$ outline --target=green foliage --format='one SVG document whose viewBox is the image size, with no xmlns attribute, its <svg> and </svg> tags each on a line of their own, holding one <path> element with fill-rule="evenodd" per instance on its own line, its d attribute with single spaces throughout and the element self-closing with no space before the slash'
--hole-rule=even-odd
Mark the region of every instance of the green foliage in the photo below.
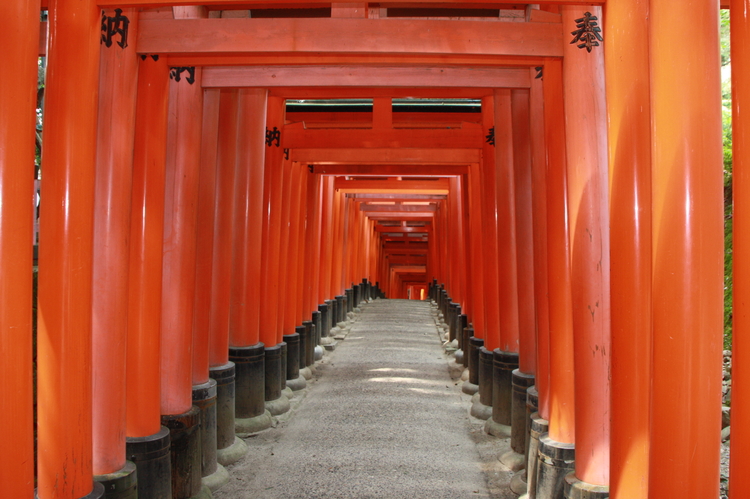
<svg viewBox="0 0 750 499">
<path fill-rule="evenodd" d="M 722 112 L 723 146 L 724 198 L 724 246 L 725 250 L 724 259 L 724 349 L 731 349 L 732 337 L 732 291 L 733 287 L 732 272 L 733 255 L 732 250 L 732 231 L 733 227 L 732 210 L 732 126 L 731 73 L 730 34 L 729 11 L 722 9 L 720 20 L 720 38 L 722 73 Z"/>
</svg>

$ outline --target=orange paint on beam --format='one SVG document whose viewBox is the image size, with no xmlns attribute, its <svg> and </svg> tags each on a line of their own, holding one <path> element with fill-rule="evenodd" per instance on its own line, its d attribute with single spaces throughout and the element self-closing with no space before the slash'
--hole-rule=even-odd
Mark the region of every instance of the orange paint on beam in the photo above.
<svg viewBox="0 0 750 499">
<path fill-rule="evenodd" d="M 356 165 L 313 165 L 313 173 L 326 175 L 345 176 L 378 176 L 391 177 L 395 176 L 404 177 L 416 176 L 417 177 L 439 177 L 460 175 L 468 172 L 468 166 L 462 165 Z"/>
<path fill-rule="evenodd" d="M 437 54 L 391 53 L 376 54 L 370 53 L 315 53 L 315 65 L 340 66 L 362 65 L 390 67 L 399 66 L 452 66 L 525 68 L 539 66 L 545 58 L 534 56 L 490 55 L 457 53 Z M 201 54 L 176 54 L 164 55 L 169 65 L 198 65 L 206 67 L 219 66 L 297 66 L 311 63 L 309 53 L 288 51 L 284 52 L 266 53 L 248 52 L 229 54 L 223 53 Z M 324 87 L 311 88 L 293 87 L 295 92 L 300 94 L 299 98 L 309 93 L 316 95 L 320 93 L 325 94 L 331 90 Z M 453 90 L 464 95 L 487 91 L 491 94 L 494 89 L 468 89 L 454 88 Z M 392 90 L 380 89 L 380 96 L 393 96 Z M 424 92 L 431 92 L 426 88 Z"/>
<path fill-rule="evenodd" d="M 465 88 L 481 87 L 527 88 L 530 84 L 530 76 L 526 68 L 480 67 L 463 67 L 439 66 L 435 67 L 369 66 L 356 65 L 341 66 L 337 65 L 317 66 L 304 65 L 292 66 L 268 65 L 270 66 L 242 66 L 208 67 L 205 72 L 204 87 L 346 87 L 376 87 L 380 86 L 418 88 L 422 87 Z"/>
<path fill-rule="evenodd" d="M 316 7 L 329 4 L 318 0 L 284 0 L 279 4 L 266 1 L 238 0 L 174 0 L 170 1 L 160 0 L 120 0 L 120 4 L 115 0 L 98 0 L 98 4 L 103 7 L 131 6 L 146 7 L 156 7 L 176 5 L 201 5 L 220 8 L 236 8 L 240 6 L 250 8 L 269 8 L 273 7 L 296 8 Z M 398 5 L 428 6 L 443 5 L 458 5 L 476 8 L 486 5 L 497 8 L 498 1 L 494 0 L 410 0 Z M 567 4 L 588 5 L 605 5 L 607 0 L 590 1 L 554 0 L 539 0 L 537 4 L 548 5 L 563 5 Z M 722 7 L 729 2 L 722 0 Z M 50 0 L 42 0 L 46 2 Z"/>
<path fill-rule="evenodd" d="M 291 149 L 290 154 L 291 160 L 306 164 L 324 165 L 335 164 L 418 164 L 424 165 L 441 164 L 467 164 L 478 162 L 481 156 L 477 149 Z"/>
<path fill-rule="evenodd" d="M 432 148 L 461 149 L 480 148 L 484 138 L 480 127 L 467 123 L 464 127 L 457 129 L 392 129 L 386 130 L 364 129 L 305 129 L 300 125 L 286 125 L 281 137 L 282 147 L 293 149 L 319 148 L 332 149 L 372 148 L 376 149 L 421 148 Z"/>
<path fill-rule="evenodd" d="M 558 57 L 562 56 L 562 31 L 559 24 L 547 23 L 492 23 L 481 21 L 450 21 L 395 19 L 382 20 L 313 18 L 307 19 L 284 18 L 270 19 L 237 18 L 233 19 L 217 19 L 143 20 L 137 41 L 137 52 L 144 54 L 233 54 L 255 52 L 273 53 L 284 52 L 346 54 L 410 53 L 415 54 L 455 54 L 455 47 L 462 47 L 462 53 L 480 55 Z"/>
</svg>

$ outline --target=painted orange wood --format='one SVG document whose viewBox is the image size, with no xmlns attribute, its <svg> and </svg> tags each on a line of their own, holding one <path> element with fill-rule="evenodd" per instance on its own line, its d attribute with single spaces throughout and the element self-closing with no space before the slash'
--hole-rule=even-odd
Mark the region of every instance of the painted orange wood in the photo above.
<svg viewBox="0 0 750 499">
<path fill-rule="evenodd" d="M 625 0 L 608 5 L 603 31 L 607 53 L 605 60 L 609 141 L 609 184 L 611 243 L 611 366 L 612 388 L 611 401 L 610 498 L 617 499 L 648 496 L 651 363 L 652 328 L 651 323 L 651 250 L 652 246 L 651 207 L 651 130 L 649 64 L 649 49 L 647 44 L 632 45 L 630 38 L 649 24 L 649 2 L 645 0 Z M 736 371 L 733 371 L 733 383 L 737 383 Z M 733 443 L 738 441 L 734 432 Z M 733 415 L 737 406 L 733 403 Z"/>
<path fill-rule="evenodd" d="M 0 481 L 3 485 L 3 493 L 11 497 L 34 497 L 33 387 L 32 379 L 32 249 L 29 245 L 33 238 L 32 212 L 33 180 L 29 168 L 33 163 L 37 70 L 36 58 L 39 23 L 39 0 L 14 1 L 0 4 L 0 16 L 4 21 L 4 28 L 0 33 L 0 45 L 11 48 L 3 52 L 1 65 L 6 68 L 13 68 L 13 77 L 3 78 L 0 84 L 0 159 L 0 225 L 3 229 L 0 235 L 0 359 L 0 377 L 4 385 L 4 394 L 0 402 L 0 427 L 6 428 L 3 445 L 8 450 L 0 455 Z"/>
<path fill-rule="evenodd" d="M 365 2 L 338 2 L 334 3 L 331 3 L 331 18 L 364 18 L 368 17 L 368 4 Z"/>
<path fill-rule="evenodd" d="M 218 145 L 216 163 L 216 192 L 213 213 L 213 254 L 209 324 L 209 365 L 214 368 L 228 364 L 229 329 L 231 284 L 235 270 L 232 266 L 232 228 L 235 205 L 235 173 L 237 165 L 239 134 L 238 118 L 239 110 L 239 91 L 232 89 L 221 91 L 218 128 Z"/>
<path fill-rule="evenodd" d="M 468 167 L 463 165 L 384 165 L 315 165 L 313 168 L 314 173 L 318 174 L 339 176 L 343 175 L 352 176 L 377 176 L 390 177 L 394 176 L 405 177 L 415 176 L 417 177 L 434 176 L 438 177 L 460 175 L 468 172 Z"/>
<path fill-rule="evenodd" d="M 469 203 L 468 211 L 469 215 L 469 222 L 468 229 L 470 238 L 469 243 L 468 272 L 469 286 L 471 287 L 472 305 L 469 320 L 473 325 L 474 335 L 478 338 L 485 338 L 485 306 L 484 283 L 484 262 L 482 258 L 483 234 L 482 227 L 481 190 L 480 183 L 481 179 L 479 171 L 480 165 L 475 163 L 471 165 L 467 176 L 468 180 L 467 196 Z"/>
<path fill-rule="evenodd" d="M 92 487 L 92 275 L 97 109 L 100 48 L 99 37 L 101 14 L 94 1 L 51 0 L 50 17 L 56 20 L 51 29 L 46 85 L 43 162 L 45 170 L 41 196 L 45 199 L 40 225 L 37 352 L 38 358 L 38 495 L 41 499 L 76 499 L 91 493 Z M 25 269 L 30 280 L 32 269 Z M 12 124 L 17 128 L 23 121 Z M 27 172 L 31 176 L 30 163 Z"/>
<path fill-rule="evenodd" d="M 196 252 L 196 225 L 200 161 L 200 151 L 203 102 L 203 91 L 198 85 L 200 78 L 200 68 L 196 68 L 196 85 L 190 85 L 184 78 L 179 82 L 170 79 L 170 120 L 168 129 L 167 166 L 165 205 L 162 307 L 162 343 L 171 347 L 162 349 L 162 394 L 162 414 L 181 414 L 189 410 L 192 405 L 192 330 L 194 303 Z"/>
<path fill-rule="evenodd" d="M 103 7 L 108 6 L 114 7 L 119 6 L 146 6 L 153 7 L 177 4 L 184 5 L 201 5 L 238 8 L 236 6 L 263 8 L 277 7 L 280 5 L 269 1 L 235 0 L 174 0 L 170 1 L 160 0 L 120 0 L 120 4 L 115 0 L 99 0 L 98 4 Z M 404 4 L 418 6 L 422 4 L 428 5 L 455 4 L 469 8 L 480 8 L 486 5 L 497 8 L 497 0 L 410 0 Z M 607 0 L 589 1 L 551 0 L 541 0 L 535 3 L 554 5 L 569 4 L 592 5 L 605 5 Z M 288 7 L 302 8 L 310 6 L 330 5 L 330 3 L 313 0 L 285 0 L 280 4 Z M 728 0 L 722 0 L 722 5 L 728 4 Z M 43 0 L 43 5 L 46 5 L 48 0 Z"/>
<path fill-rule="evenodd" d="M 441 191 L 440 194 L 447 194 L 449 187 L 449 183 L 446 179 L 424 180 L 404 180 L 396 182 L 389 180 L 345 180 L 340 177 L 336 177 L 335 188 L 346 191 L 350 191 L 354 189 L 361 191 L 380 190 L 384 190 L 433 191 Z"/>
<path fill-rule="evenodd" d="M 546 149 L 544 125 L 544 101 L 542 80 L 535 79 L 530 90 L 530 128 L 533 213 L 534 285 L 536 337 L 535 385 L 539 395 L 539 413 L 543 419 L 549 420 L 549 313 L 547 259 L 547 187 L 546 183 L 547 169 Z M 529 70 L 537 73 L 533 67 Z"/>
<path fill-rule="evenodd" d="M 517 273 L 516 212 L 514 162 L 515 157 L 511 97 L 511 90 L 503 89 L 495 92 L 494 100 L 495 158 L 495 189 L 496 202 L 498 273 L 500 342 L 499 347 L 502 351 L 519 353 L 519 306 Z"/>
<path fill-rule="evenodd" d="M 265 215 L 264 187 L 265 183 L 265 134 L 267 107 L 267 89 L 243 89 L 239 91 L 238 129 L 243 131 L 244 139 L 238 141 L 237 159 L 235 173 L 235 207 L 234 211 L 232 265 L 234 275 L 230 297 L 230 345 L 240 347 L 255 345 L 260 341 L 260 326 L 262 279 L 262 252 L 263 222 Z"/>
<path fill-rule="evenodd" d="M 169 80 L 163 76 L 169 71 L 165 60 L 154 61 L 149 57 L 139 63 L 138 98 L 137 102 L 133 167 L 133 188 L 132 192 L 129 273 L 129 302 L 127 346 L 127 422 L 126 435 L 130 437 L 144 437 L 156 434 L 160 428 L 160 348 L 162 269 L 166 147 Z"/>
<path fill-rule="evenodd" d="M 495 161 L 495 151 L 492 145 L 485 142 L 482 151 L 482 158 L 479 170 L 480 178 L 480 193 L 481 197 L 483 242 L 482 255 L 484 270 L 482 277 L 485 300 L 485 348 L 491 351 L 500 346 L 498 271 L 497 233 L 495 176 L 496 172 Z M 486 134 L 495 126 L 494 103 L 494 97 L 487 97 L 482 100 L 483 123 Z"/>
<path fill-rule="evenodd" d="M 297 161 L 303 164 L 375 164 L 379 163 L 392 164 L 468 164 L 480 161 L 480 152 L 476 149 L 379 149 L 294 149 L 290 150 L 290 156 L 293 161 Z"/>
<path fill-rule="evenodd" d="M 543 78 L 545 139 L 547 150 L 547 226 L 550 359 L 549 394 L 549 434 L 554 441 L 565 443 L 575 443 L 575 414 L 572 307 L 568 230 L 566 212 L 567 199 L 566 182 L 566 153 L 565 120 L 562 86 L 562 63 L 558 59 L 545 62 Z"/>
<path fill-rule="evenodd" d="M 410 214 L 414 212 L 432 212 L 436 211 L 436 207 L 433 205 L 404 205 L 400 204 L 394 205 L 375 205 L 363 204 L 360 208 L 361 211 L 370 212 L 394 212 L 406 214 Z"/>
<path fill-rule="evenodd" d="M 216 88 L 204 92 L 203 120 L 200 153 L 200 167 L 197 206 L 195 280 L 194 308 L 192 326 L 193 355 L 192 380 L 193 385 L 207 383 L 209 376 L 209 328 L 211 309 L 214 238 L 215 206 L 218 201 L 216 197 L 217 153 L 218 155 L 220 121 L 236 122 L 236 101 L 234 108 L 228 116 L 224 108 L 224 115 L 220 117 L 220 100 L 222 92 Z M 222 137 L 225 142 L 231 140 L 232 136 L 224 127 Z M 228 146 L 231 150 L 231 154 L 235 153 L 236 143 Z"/>
<path fill-rule="evenodd" d="M 334 87 L 402 87 L 485 88 L 490 87 L 513 88 L 527 88 L 530 84 L 530 75 L 525 68 L 479 67 L 466 68 L 446 66 L 429 67 L 367 66 L 311 66 L 301 65 L 297 66 L 219 66 L 206 68 L 203 87 Z"/>
<path fill-rule="evenodd" d="M 452 130 L 434 129 L 394 129 L 382 130 L 360 129 L 299 129 L 295 127 L 286 127 L 281 139 L 282 147 L 293 149 L 321 148 L 330 149 L 348 149 L 355 148 L 372 149 L 402 148 L 406 149 L 425 148 L 445 148 L 449 149 L 462 148 L 480 148 L 484 139 L 482 128 L 468 123 L 465 128 Z"/>
<path fill-rule="evenodd" d="M 292 66 L 308 64 L 338 66 L 364 65 L 390 67 L 425 66 L 438 66 L 442 67 L 455 66 L 488 67 L 532 67 L 540 65 L 544 58 L 537 56 L 495 55 L 456 53 L 435 54 L 405 53 L 314 53 L 314 61 L 310 61 L 311 54 L 304 52 L 284 51 L 271 53 L 259 53 L 255 52 L 198 54 L 192 53 L 174 53 L 165 55 L 170 66 L 192 65 L 209 67 L 218 66 Z"/>
<path fill-rule="evenodd" d="M 733 153 L 733 266 L 733 294 L 732 397 L 731 411 L 732 429 L 729 494 L 730 499 L 739 499 L 750 494 L 750 474 L 745 472 L 750 462 L 749 456 L 741 450 L 750 440 L 750 433 L 744 423 L 750 416 L 750 346 L 748 332 L 750 328 L 750 316 L 748 307 L 750 303 L 750 269 L 748 255 L 750 248 L 750 214 L 748 174 L 750 163 L 749 151 L 750 142 L 747 110 L 750 94 L 747 83 L 750 77 L 750 21 L 745 13 L 746 2 L 734 0 L 732 4 L 731 19 L 731 45 L 733 65 L 732 79 L 733 105 L 732 113 Z"/>
<path fill-rule="evenodd" d="M 295 322 L 294 302 L 292 294 L 295 287 L 294 282 L 296 278 L 295 253 L 298 249 L 297 244 L 297 220 L 300 200 L 299 191 L 299 176 L 291 161 L 284 159 L 283 164 L 285 175 L 282 197 L 282 212 L 281 243 L 277 250 L 280 254 L 279 285 L 279 303 L 280 303 L 278 328 L 285 335 L 294 334 Z"/>
<path fill-rule="evenodd" d="M 129 251 L 133 153 L 135 130 L 138 57 L 133 46 L 122 49 L 116 45 L 110 48 L 101 44 L 99 83 L 96 183 L 94 222 L 94 252 L 92 304 L 93 398 L 97 401 L 93 410 L 93 470 L 95 475 L 114 473 L 125 465 L 126 389 L 126 351 L 122 348 L 127 341 L 127 322 L 122 320 L 128 309 L 128 263 Z M 138 33 L 138 14 L 133 8 L 122 12 L 130 19 L 131 34 Z M 114 16 L 114 11 L 105 11 L 107 16 Z"/>
<path fill-rule="evenodd" d="M 576 446 L 575 477 L 586 483 L 602 486 L 609 486 L 610 358 L 610 254 L 607 129 L 603 50 L 594 50 L 590 53 L 568 43 L 563 61 L 563 84 L 565 104 L 566 130 L 568 212 L 567 216 L 569 231 L 574 333 Z M 561 13 L 566 25 L 574 25 L 582 14 L 581 7 L 561 7 Z M 590 11 L 595 16 L 602 20 L 602 12 L 597 6 Z M 583 78 L 587 85 L 579 84 Z"/>
<path fill-rule="evenodd" d="M 282 196 L 284 182 L 283 153 L 280 147 L 263 145 L 266 149 L 265 158 L 263 231 L 262 246 L 262 279 L 260 299 L 260 339 L 267 348 L 274 346 L 281 342 L 282 333 L 278 327 L 279 307 L 279 283 L 280 261 L 279 251 L 281 240 L 281 220 Z M 266 129 L 279 128 L 283 122 L 283 100 L 275 97 L 268 97 L 268 105 Z"/>
<path fill-rule="evenodd" d="M 323 18 L 301 19 L 263 19 L 242 18 L 238 19 L 143 20 L 137 40 L 137 51 L 144 54 L 233 54 L 253 52 L 289 52 L 346 54 L 385 53 L 454 54 L 457 46 L 462 48 L 461 53 L 483 55 L 557 57 L 562 56 L 562 32 L 560 25 L 551 23 L 491 23 L 480 21 L 446 21 L 399 19 L 372 20 L 366 19 L 333 19 Z"/>
<path fill-rule="evenodd" d="M 511 94 L 512 128 L 513 132 L 516 234 L 517 281 L 518 291 L 519 349 L 519 368 L 521 372 L 534 375 L 536 371 L 536 327 L 534 286 L 532 176 L 530 126 L 530 94 L 528 90 L 513 90 Z"/>
<path fill-rule="evenodd" d="M 723 280 L 723 213 L 721 103 L 718 18 L 715 2 L 686 3 L 678 0 L 651 0 L 649 38 L 652 140 L 652 232 L 653 333 L 649 497 L 713 497 L 719 479 L 721 415 Z M 680 21 L 669 23 L 665 15 Z"/>
<path fill-rule="evenodd" d="M 419 227 L 393 227 L 378 226 L 374 227 L 374 232 L 397 233 L 427 233 L 431 231 L 430 226 L 426 226 L 429 228 Z"/>
</svg>

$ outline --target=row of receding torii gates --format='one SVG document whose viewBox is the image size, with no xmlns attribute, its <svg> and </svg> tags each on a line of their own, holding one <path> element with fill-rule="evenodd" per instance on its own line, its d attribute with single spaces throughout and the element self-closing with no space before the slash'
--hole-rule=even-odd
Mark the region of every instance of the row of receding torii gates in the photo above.
<svg viewBox="0 0 750 499">
<path fill-rule="evenodd" d="M 190 437 L 199 419 L 194 404 L 205 409 L 217 389 L 208 379 L 231 377 L 230 358 L 236 363 L 238 427 L 251 431 L 282 396 L 282 335 L 299 326 L 307 364 L 318 305 L 340 294 L 353 279 L 384 277 L 374 225 L 327 180 L 284 158 L 284 148 L 264 145 L 266 128 L 283 127 L 283 100 L 262 89 L 205 92 L 200 86 L 200 68 L 169 80 L 167 60 L 135 57 L 135 48 L 99 54 L 102 17 L 96 1 L 50 0 L 38 308 L 38 495 L 41 499 L 99 497 L 91 477 L 106 475 L 109 484 L 127 484 L 126 435 L 141 453 L 164 453 L 170 427 L 174 469 L 191 471 L 170 481 L 176 498 L 199 494 L 201 473 L 195 461 L 185 462 L 198 440 Z M 462 227 L 458 209 L 433 222 L 427 269 L 462 307 L 487 352 L 518 352 L 520 372 L 535 376 L 540 416 L 549 424 L 548 447 L 563 462 L 574 444 L 578 491 L 608 485 L 611 497 L 716 497 L 718 484 L 722 329 L 722 194 L 717 1 L 622 0 L 608 2 L 603 20 L 603 45 L 588 52 L 561 41 L 560 56 L 533 59 L 543 70 L 543 79 L 529 82 L 526 93 L 498 89 L 483 101 L 487 125 L 494 125 L 495 149 L 485 143 L 481 159 L 454 180 L 468 195 L 449 190 L 469 217 Z M 33 153 L 40 0 L 15 0 L 1 4 L 3 64 L 0 82 L 0 344 L 2 389 L 0 423 L 5 432 L 0 468 L 3 497 L 31 497 L 34 492 L 31 329 L 31 168 Z M 742 108 L 750 88 L 745 71 L 750 66 L 748 0 L 733 0 L 732 9 L 734 108 L 735 278 L 731 496 L 750 494 L 746 455 L 748 405 L 747 299 L 746 156 Z M 208 150 L 236 157 L 219 161 L 213 186 L 201 180 Z M 599 8 L 561 7 L 563 32 L 586 9 L 602 16 Z M 346 208 L 362 230 L 344 237 Z M 219 168 L 240 164 L 231 183 Z M 175 17 L 194 15 L 191 8 L 175 8 Z M 131 0 L 124 7 L 165 3 Z M 526 128 L 515 121 L 526 105 Z M 370 286 L 356 287 L 360 301 Z M 516 170 L 523 155 L 529 168 Z M 234 238 L 212 237 L 232 230 Z"/>
</svg>

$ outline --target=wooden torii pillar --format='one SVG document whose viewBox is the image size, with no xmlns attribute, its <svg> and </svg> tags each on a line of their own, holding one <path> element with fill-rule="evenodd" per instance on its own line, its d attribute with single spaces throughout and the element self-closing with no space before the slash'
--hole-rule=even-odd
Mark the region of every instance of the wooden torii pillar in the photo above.
<svg viewBox="0 0 750 499">
<path fill-rule="evenodd" d="M 3 484 L 4 493 L 12 497 L 32 497 L 34 493 L 33 391 L 32 372 L 32 252 L 30 246 L 33 236 L 30 197 L 33 191 L 33 181 L 27 170 L 33 162 L 37 73 L 37 58 L 39 39 L 39 0 L 30 0 L 22 2 L 4 2 L 0 7 L 0 17 L 7 23 L 0 33 L 0 44 L 9 49 L 3 53 L 2 67 L 12 69 L 13 76 L 4 78 L 0 84 L 0 162 L 0 225 L 3 229 L 0 233 L 0 305 L 0 357 L 5 360 L 0 365 L 0 377 L 9 388 L 0 401 L 0 425 L 7 430 L 4 438 L 7 451 L 0 454 L 0 480 Z"/>
<path fill-rule="evenodd" d="M 48 7 L 55 22 L 50 24 L 45 113 L 45 142 L 42 154 L 45 167 L 45 179 L 41 196 L 46 199 L 40 222 L 38 311 L 38 400 L 42 401 L 38 409 L 38 496 L 43 499 L 55 498 L 74 499 L 86 496 L 101 497 L 103 490 L 101 484 L 92 485 L 92 331 L 91 327 L 94 189 L 96 152 L 97 106 L 100 45 L 101 12 L 94 1 L 51 0 Z"/>
</svg>

